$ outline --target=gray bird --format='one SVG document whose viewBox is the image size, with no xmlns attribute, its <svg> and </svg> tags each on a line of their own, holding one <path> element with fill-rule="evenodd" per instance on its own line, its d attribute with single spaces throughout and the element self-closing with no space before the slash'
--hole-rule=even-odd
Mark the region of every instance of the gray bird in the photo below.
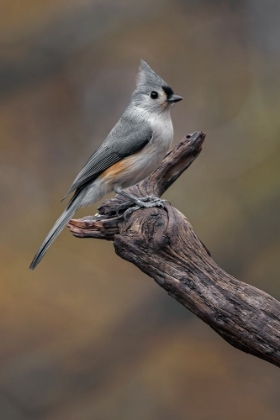
<svg viewBox="0 0 280 420">
<path fill-rule="evenodd" d="M 123 195 L 134 205 L 133 210 L 143 207 L 163 206 L 163 201 L 156 197 L 145 197 L 140 199 L 127 193 L 124 189 L 136 184 L 145 178 L 155 170 L 169 149 L 173 139 L 173 127 L 170 112 L 173 104 L 183 99 L 182 97 L 174 94 L 172 90 L 162 78 L 155 73 L 145 61 L 141 60 L 136 83 L 136 88 L 132 95 L 131 100 L 124 113 L 102 144 L 93 154 L 77 176 L 65 197 L 74 192 L 65 210 L 56 222 L 37 252 L 29 268 L 33 270 L 41 260 L 52 243 L 67 224 L 79 207 L 91 205 L 100 199 L 106 194 L 112 191 Z M 129 215 L 129 208 L 125 215 Z"/>
</svg>

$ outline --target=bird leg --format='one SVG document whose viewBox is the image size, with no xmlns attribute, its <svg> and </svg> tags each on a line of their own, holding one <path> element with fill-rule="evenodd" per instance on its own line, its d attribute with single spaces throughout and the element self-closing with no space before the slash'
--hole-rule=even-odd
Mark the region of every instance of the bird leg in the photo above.
<svg viewBox="0 0 280 420">
<path fill-rule="evenodd" d="M 165 203 L 169 201 L 165 200 L 164 200 L 154 196 L 148 196 L 141 198 L 139 198 L 131 194 L 130 194 L 124 190 L 117 188 L 115 192 L 127 198 L 128 198 L 131 203 L 135 204 L 135 206 L 128 208 L 124 213 L 124 219 L 127 220 L 127 217 L 132 213 L 140 208 L 165 207 Z M 123 203 L 117 207 L 116 211 L 118 215 L 120 211 L 127 207 L 127 203 Z"/>
</svg>

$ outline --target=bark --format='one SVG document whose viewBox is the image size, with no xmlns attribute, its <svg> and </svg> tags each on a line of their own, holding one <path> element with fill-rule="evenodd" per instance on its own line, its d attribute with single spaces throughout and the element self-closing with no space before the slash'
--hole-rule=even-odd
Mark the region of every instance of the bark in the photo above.
<svg viewBox="0 0 280 420">
<path fill-rule="evenodd" d="M 247 353 L 254 355 L 280 367 L 280 302 L 261 290 L 240 281 L 227 273 L 215 263 L 207 249 L 198 238 L 186 217 L 168 203 L 165 208 L 140 209 L 134 212 L 126 222 L 121 215 L 116 215 L 116 206 L 126 201 L 119 195 L 104 203 L 99 209 L 99 214 L 79 220 L 71 220 L 67 226 L 76 237 L 90 237 L 114 241 L 115 251 L 122 258 L 134 264 L 151 277 L 174 298 L 205 322 L 230 344 Z M 161 196 L 167 189 L 196 158 L 200 154 L 205 135 L 201 132 L 196 132 L 182 140 L 166 156 L 156 171 L 139 184 L 128 189 L 133 194 L 139 197 L 149 195 Z"/>
</svg>

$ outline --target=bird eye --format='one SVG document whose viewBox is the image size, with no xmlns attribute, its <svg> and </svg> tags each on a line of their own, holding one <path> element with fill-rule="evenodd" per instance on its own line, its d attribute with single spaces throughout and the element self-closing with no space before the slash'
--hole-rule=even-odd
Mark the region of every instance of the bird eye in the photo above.
<svg viewBox="0 0 280 420">
<path fill-rule="evenodd" d="M 150 95 L 151 98 L 153 99 L 157 99 L 158 97 L 158 93 L 156 91 L 152 91 Z"/>
</svg>

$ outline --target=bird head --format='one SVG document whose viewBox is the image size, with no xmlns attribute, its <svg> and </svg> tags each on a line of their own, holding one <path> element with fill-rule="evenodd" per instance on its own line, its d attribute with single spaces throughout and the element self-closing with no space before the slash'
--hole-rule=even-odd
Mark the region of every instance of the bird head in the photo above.
<svg viewBox="0 0 280 420">
<path fill-rule="evenodd" d="M 175 95 L 173 91 L 163 79 L 153 71 L 149 65 L 142 59 L 140 63 L 139 71 L 136 82 L 136 88 L 132 96 L 132 100 L 137 106 L 141 107 L 150 112 L 162 112 L 166 110 L 170 109 L 173 104 L 182 100 L 183 99 L 181 96 Z"/>
</svg>

